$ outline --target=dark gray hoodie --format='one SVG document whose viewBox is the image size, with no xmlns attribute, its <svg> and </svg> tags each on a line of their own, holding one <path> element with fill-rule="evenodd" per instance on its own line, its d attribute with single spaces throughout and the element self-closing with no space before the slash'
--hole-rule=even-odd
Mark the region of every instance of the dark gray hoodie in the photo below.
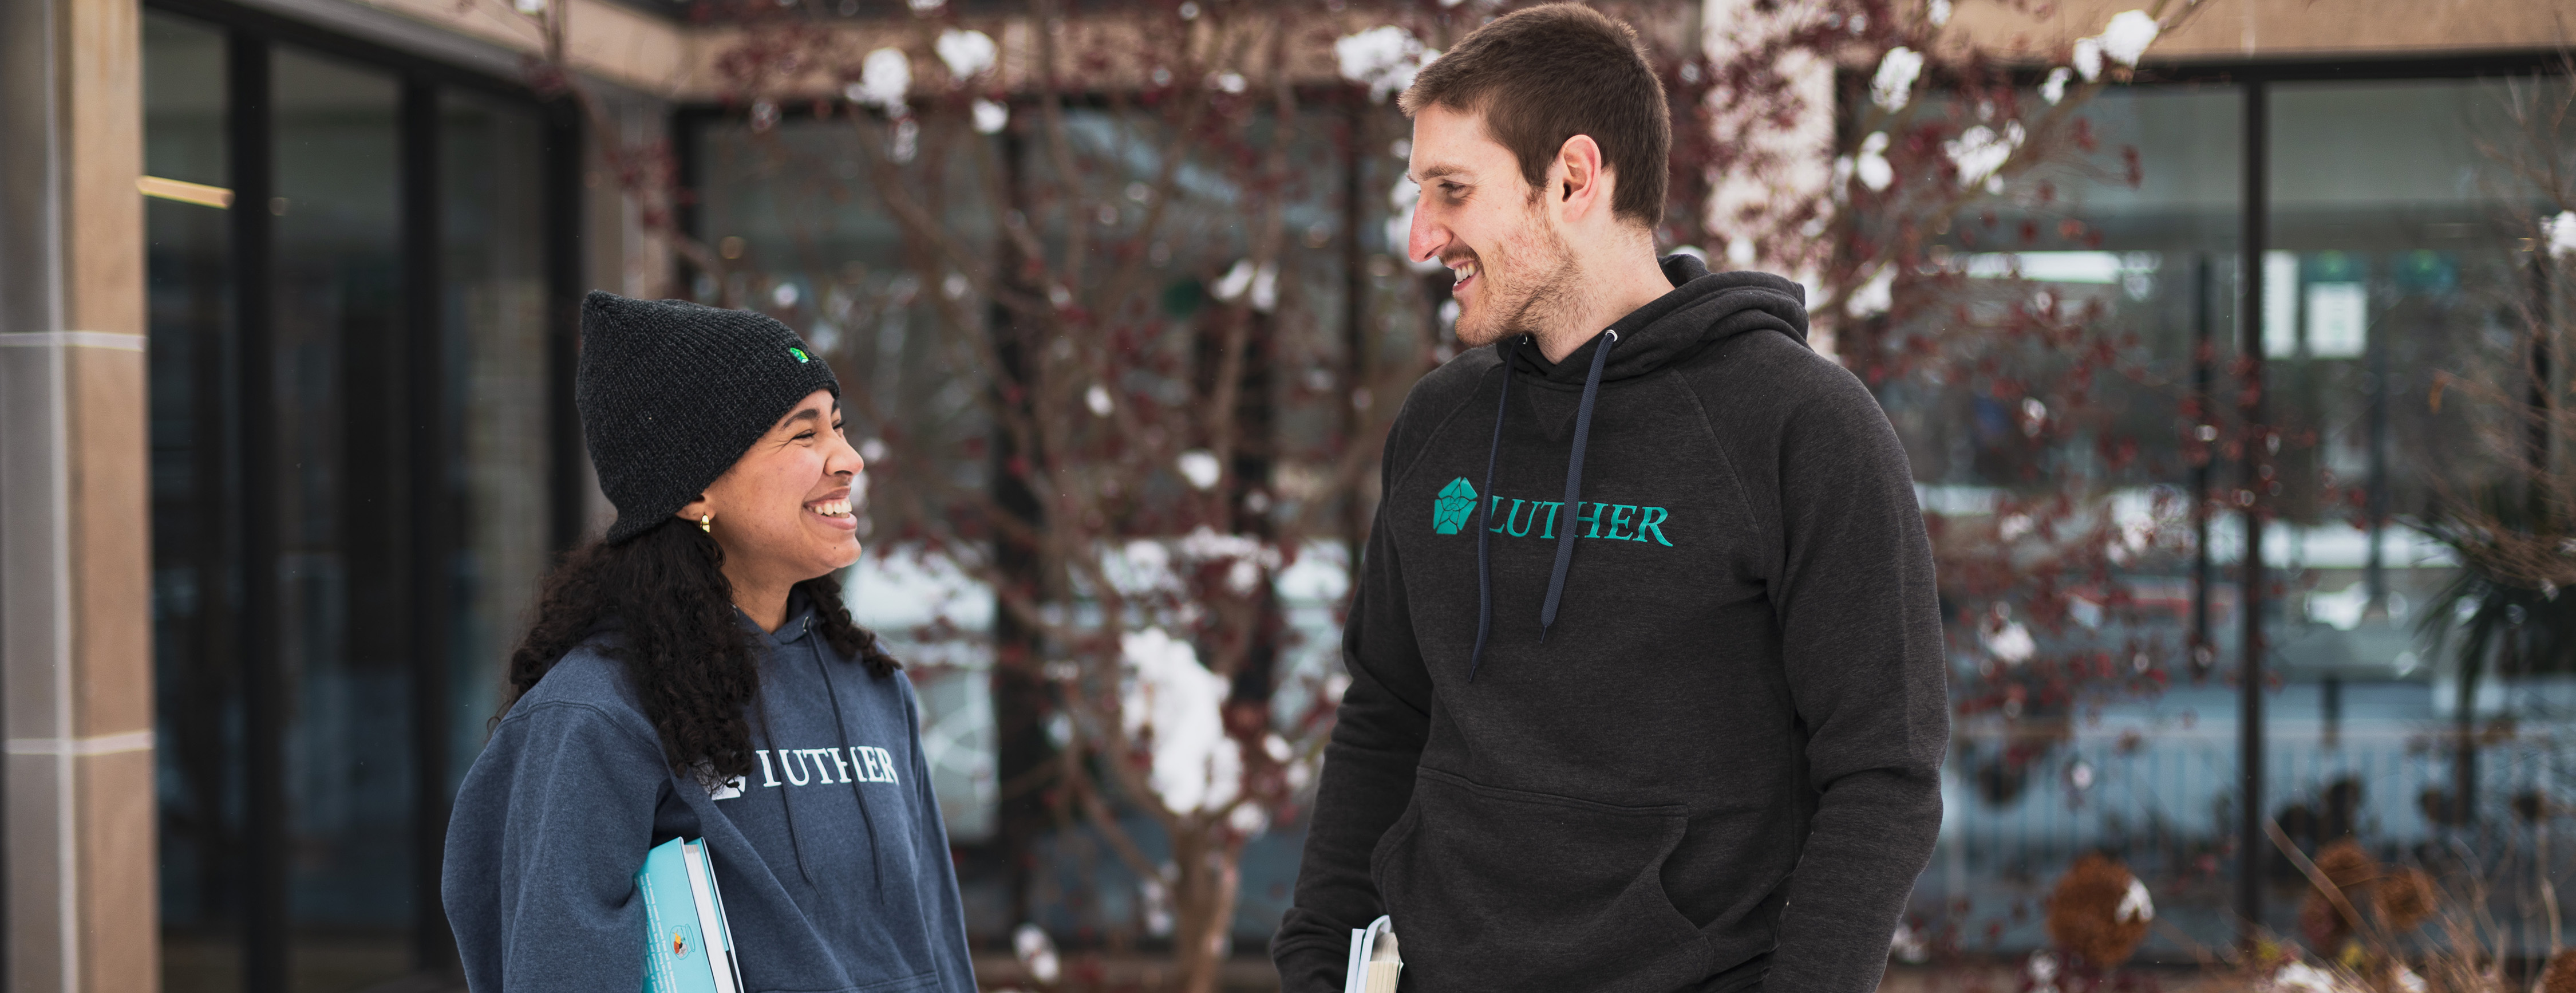
<svg viewBox="0 0 2576 993">
<path fill-rule="evenodd" d="M 1294 900 L 1272 947 L 1287 993 L 1339 990 L 1350 929 L 1390 913 L 1406 963 L 1405 988 L 1419 991 L 1736 990 L 1762 985 L 1781 993 L 1868 993 L 1881 978 L 1893 926 L 1933 846 L 1941 815 L 1937 780 L 1948 733 L 1942 642 L 1929 549 L 1904 455 L 1887 419 L 1860 381 L 1808 347 L 1800 287 L 1764 273 L 1714 273 L 1679 255 L 1663 262 L 1675 289 L 1552 365 L 1523 337 L 1465 353 L 1413 388 L 1385 446 L 1382 495 L 1344 638 L 1350 683 L 1329 747 Z"/>
</svg>

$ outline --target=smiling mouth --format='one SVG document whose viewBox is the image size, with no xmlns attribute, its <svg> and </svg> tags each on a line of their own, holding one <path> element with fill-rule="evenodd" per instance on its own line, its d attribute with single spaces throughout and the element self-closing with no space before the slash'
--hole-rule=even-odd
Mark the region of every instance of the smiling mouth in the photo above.
<svg viewBox="0 0 2576 993">
<path fill-rule="evenodd" d="M 851 502 L 847 497 L 812 502 L 806 505 L 806 509 L 822 517 L 833 519 L 847 519 L 852 515 Z"/>
<path fill-rule="evenodd" d="M 1481 271 L 1480 265 L 1475 259 L 1465 259 L 1447 265 L 1453 273 L 1454 280 L 1452 288 L 1453 295 L 1479 275 Z"/>
</svg>

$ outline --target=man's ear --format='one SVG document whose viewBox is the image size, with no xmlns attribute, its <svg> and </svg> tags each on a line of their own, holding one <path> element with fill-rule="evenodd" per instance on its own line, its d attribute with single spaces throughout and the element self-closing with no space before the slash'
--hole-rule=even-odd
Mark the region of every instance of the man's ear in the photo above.
<svg viewBox="0 0 2576 993">
<path fill-rule="evenodd" d="M 696 498 L 675 512 L 675 517 L 695 523 L 700 521 L 702 517 L 711 514 L 713 510 L 711 502 L 705 494 L 701 493 Z"/>
<path fill-rule="evenodd" d="M 1607 211 L 1610 207 L 1610 179 L 1600 147 L 1589 135 L 1578 134 L 1569 138 L 1561 147 L 1552 171 L 1557 173 L 1560 181 L 1557 197 L 1568 221 L 1578 220 L 1596 211 Z"/>
</svg>

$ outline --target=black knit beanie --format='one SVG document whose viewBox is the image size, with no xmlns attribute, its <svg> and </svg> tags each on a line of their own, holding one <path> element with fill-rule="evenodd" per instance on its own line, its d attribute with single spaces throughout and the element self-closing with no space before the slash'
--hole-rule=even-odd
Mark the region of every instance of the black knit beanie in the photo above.
<svg viewBox="0 0 2576 993">
<path fill-rule="evenodd" d="M 601 489 L 619 511 L 604 540 L 612 544 L 629 540 L 670 519 L 720 476 L 786 413 L 818 388 L 840 394 L 835 376 L 789 327 L 767 316 L 673 300 L 641 301 L 594 290 L 584 299 L 575 399 Z"/>
</svg>

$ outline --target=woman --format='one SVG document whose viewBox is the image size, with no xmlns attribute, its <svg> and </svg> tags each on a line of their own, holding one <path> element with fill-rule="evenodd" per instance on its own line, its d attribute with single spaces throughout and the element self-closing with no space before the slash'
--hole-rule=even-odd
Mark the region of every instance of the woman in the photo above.
<svg viewBox="0 0 2576 993">
<path fill-rule="evenodd" d="M 603 539 L 575 552 L 547 579 L 530 632 L 512 656 L 503 715 L 462 785 L 449 826 L 442 891 L 470 987 L 478 993 L 640 989 L 646 949 L 644 913 L 632 880 L 651 846 L 676 837 L 705 838 L 748 991 L 975 991 L 948 845 L 920 746 L 918 700 L 895 662 L 847 615 L 833 573 L 858 559 L 851 487 L 864 464 L 842 436 L 835 377 L 785 325 L 756 314 L 593 293 L 585 300 L 576 397 L 597 475 L 619 515 Z"/>
</svg>

